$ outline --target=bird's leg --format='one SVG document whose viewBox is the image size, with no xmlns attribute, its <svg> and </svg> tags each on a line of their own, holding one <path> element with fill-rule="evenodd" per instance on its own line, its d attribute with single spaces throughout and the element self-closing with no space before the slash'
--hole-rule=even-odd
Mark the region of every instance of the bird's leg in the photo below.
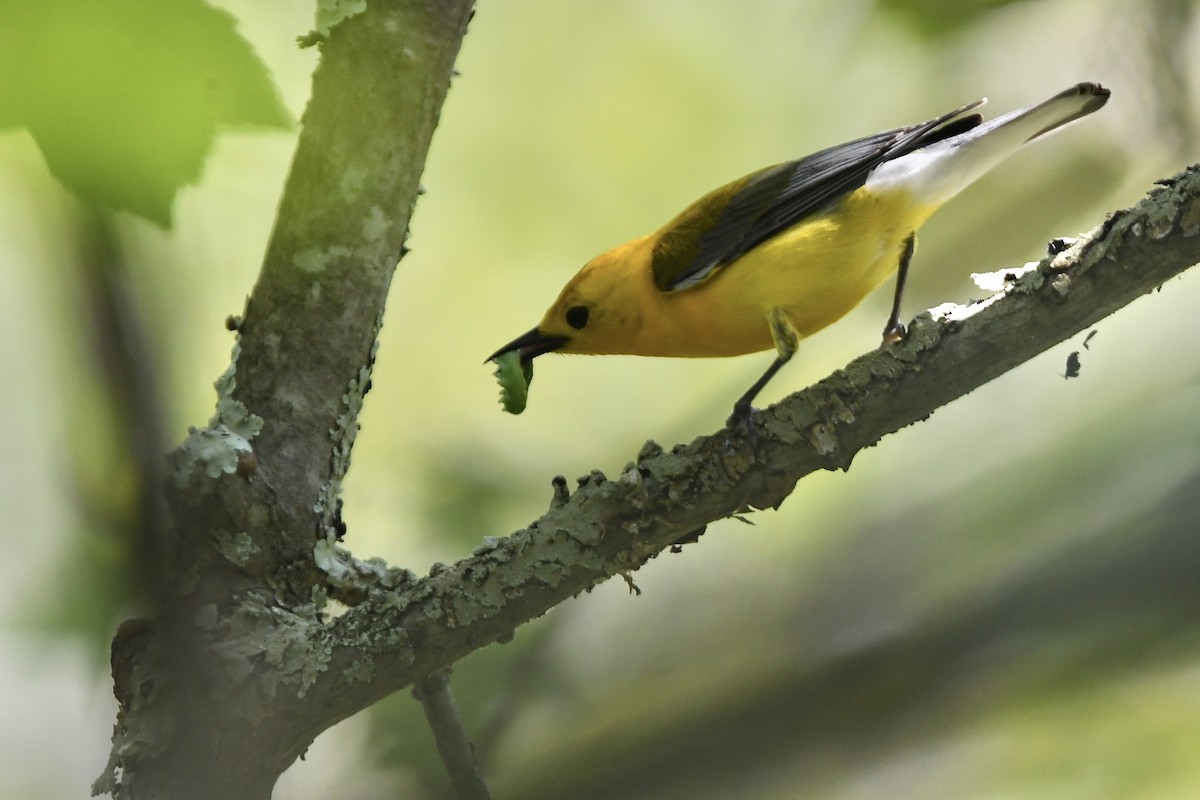
<svg viewBox="0 0 1200 800">
<path fill-rule="evenodd" d="M 752 401 L 784 364 L 791 358 L 789 357 L 778 356 L 759 379 L 735 402 L 733 411 L 726 423 L 729 427 L 747 420 L 752 410 Z"/>
<path fill-rule="evenodd" d="M 738 423 L 744 423 L 749 419 L 752 408 L 751 404 L 757 395 L 792 356 L 797 348 L 800 337 L 783 311 L 779 309 L 772 309 L 768 315 L 768 323 L 778 353 L 777 357 L 758 380 L 737 400 L 726 424 L 730 427 Z"/>
<path fill-rule="evenodd" d="M 905 334 L 905 328 L 899 321 L 901 302 L 902 296 L 906 281 L 908 269 L 915 250 L 915 231 L 904 240 L 898 265 L 896 285 L 892 310 L 883 331 L 883 344 L 894 344 L 902 340 Z"/>
</svg>

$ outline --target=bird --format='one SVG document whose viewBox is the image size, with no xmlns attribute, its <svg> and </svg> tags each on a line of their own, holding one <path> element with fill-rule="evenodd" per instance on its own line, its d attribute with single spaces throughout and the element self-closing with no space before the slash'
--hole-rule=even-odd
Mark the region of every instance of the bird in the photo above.
<svg viewBox="0 0 1200 800">
<path fill-rule="evenodd" d="M 776 359 L 736 402 L 727 424 L 749 418 L 754 398 L 795 353 L 799 342 L 844 316 L 894 272 L 897 276 L 891 310 L 883 330 L 884 345 L 901 341 L 906 332 L 899 320 L 902 295 L 919 228 L 938 208 L 1032 140 L 1102 108 L 1111 92 L 1097 83 L 1083 81 L 1047 99 L 988 120 L 978 111 L 986 97 L 921 123 L 896 128 L 831 147 L 799 159 L 760 169 L 702 196 L 659 229 L 593 257 L 565 285 L 537 326 L 498 349 L 486 362 L 516 355 L 530 380 L 533 359 L 547 353 L 610 354 L 669 357 L 725 357 L 775 349 Z"/>
</svg>

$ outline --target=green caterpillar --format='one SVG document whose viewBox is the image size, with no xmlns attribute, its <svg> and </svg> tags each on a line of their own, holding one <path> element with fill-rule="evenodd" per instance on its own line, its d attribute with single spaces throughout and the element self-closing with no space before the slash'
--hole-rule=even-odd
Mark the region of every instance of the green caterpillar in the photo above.
<svg viewBox="0 0 1200 800">
<path fill-rule="evenodd" d="M 522 362 L 518 351 L 507 351 L 493 360 L 496 365 L 495 375 L 500 386 L 500 401 L 505 411 L 512 414 L 521 414 L 527 405 L 528 390 L 533 374 L 533 365 L 531 360 Z"/>
</svg>

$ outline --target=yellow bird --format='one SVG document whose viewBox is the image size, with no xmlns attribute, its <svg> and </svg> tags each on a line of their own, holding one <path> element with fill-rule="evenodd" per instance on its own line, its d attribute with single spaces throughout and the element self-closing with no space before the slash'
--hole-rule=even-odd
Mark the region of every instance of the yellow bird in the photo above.
<svg viewBox="0 0 1200 800">
<path fill-rule="evenodd" d="M 937 208 L 1034 138 L 1102 108 L 1111 93 L 1096 83 L 1080 83 L 1046 100 L 985 122 L 974 110 L 987 101 L 980 100 L 922 123 L 879 133 L 752 173 L 700 198 L 663 227 L 593 258 L 568 282 L 536 328 L 500 348 L 489 360 L 515 352 L 531 377 L 532 359 L 547 352 L 682 357 L 734 356 L 775 348 L 777 359 L 734 405 L 733 421 L 749 414 L 754 397 L 795 352 L 799 341 L 841 318 L 894 271 L 898 273 L 893 305 L 884 330 L 884 342 L 896 342 L 905 334 L 898 315 L 906 274 L 915 246 L 915 232 Z"/>
</svg>

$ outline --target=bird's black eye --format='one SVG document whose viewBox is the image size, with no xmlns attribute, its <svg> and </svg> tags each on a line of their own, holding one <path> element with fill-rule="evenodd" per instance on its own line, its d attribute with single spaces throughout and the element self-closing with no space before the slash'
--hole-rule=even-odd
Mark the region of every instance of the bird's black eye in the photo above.
<svg viewBox="0 0 1200 800">
<path fill-rule="evenodd" d="M 575 329 L 582 329 L 587 325 L 589 317 L 589 312 L 587 306 L 574 306 L 567 310 L 565 317 L 568 324 Z"/>
</svg>

